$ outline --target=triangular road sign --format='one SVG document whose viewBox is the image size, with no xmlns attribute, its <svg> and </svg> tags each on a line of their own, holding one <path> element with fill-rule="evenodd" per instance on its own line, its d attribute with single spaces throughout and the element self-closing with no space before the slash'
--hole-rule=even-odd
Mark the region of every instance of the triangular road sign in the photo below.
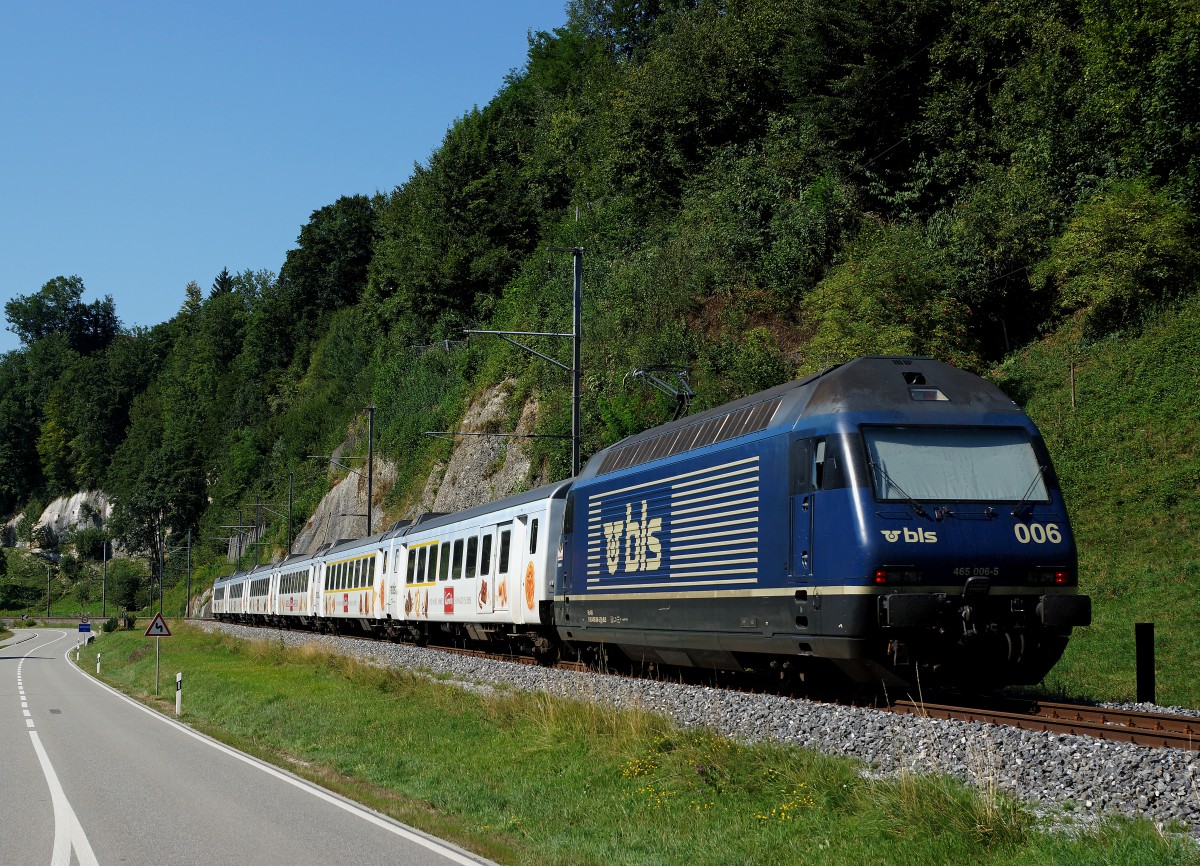
<svg viewBox="0 0 1200 866">
<path fill-rule="evenodd" d="M 145 633 L 145 636 L 152 636 L 159 637 L 172 635 L 161 613 L 154 616 L 154 618 Z"/>
</svg>

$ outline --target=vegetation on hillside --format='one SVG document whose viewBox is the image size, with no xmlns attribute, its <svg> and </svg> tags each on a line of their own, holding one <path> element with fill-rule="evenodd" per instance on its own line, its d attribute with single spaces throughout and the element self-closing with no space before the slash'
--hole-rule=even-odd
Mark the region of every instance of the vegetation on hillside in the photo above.
<svg viewBox="0 0 1200 866">
<path fill-rule="evenodd" d="M 561 332 L 570 328 L 570 260 L 551 247 L 584 247 L 584 455 L 671 416 L 671 401 L 626 377 L 638 366 L 688 368 L 698 410 L 864 353 L 929 353 L 981 372 L 1062 328 L 1083 353 L 1137 334 L 1154 313 L 1188 298 L 1200 273 L 1196 218 L 1200 200 L 1200 7 L 1195 0 L 829 0 L 573 0 L 559 29 L 530 34 L 527 63 L 510 74 L 491 103 L 460 115 L 428 161 L 386 195 L 347 195 L 313 212 L 279 270 L 228 272 L 179 288 L 180 312 L 152 329 L 123 329 L 110 298 L 85 304 L 79 278 L 57 277 L 6 304 L 5 312 L 23 347 L 0 358 L 0 510 L 9 513 L 61 493 L 100 486 L 117 507 L 105 530 L 153 559 L 192 530 L 199 567 L 215 567 L 241 504 L 284 501 L 293 474 L 298 515 L 309 514 L 330 484 L 326 467 L 306 455 L 329 453 L 375 403 L 379 451 L 399 466 L 399 481 L 385 504 L 395 512 L 421 487 L 423 474 L 450 446 L 422 433 L 453 427 L 471 393 L 508 376 L 519 380 L 514 399 L 539 394 L 538 433 L 563 434 L 571 423 L 567 376 L 492 337 L 457 346 L 465 327 Z M 1049 427 L 1076 514 L 1104 482 L 1083 465 L 1094 403 L 1069 434 Z M 1039 364 L 1020 360 L 999 375 L 1038 411 Z M 570 452 L 553 439 L 532 445 L 541 474 L 566 476 Z M 1167 434 L 1152 444 L 1163 467 L 1178 467 L 1191 451 Z M 1194 504 L 1198 487 L 1182 476 L 1169 495 Z M 1096 561 L 1083 581 L 1109 580 L 1113 573 Z M 1083 552 L 1112 530 L 1096 520 Z M 538 349 L 565 358 L 565 346 L 546 339 Z M 1093 585 L 1103 618 L 1108 590 Z M 283 519 L 273 518 L 273 539 L 285 538 Z M 1148 372 L 1150 391 L 1172 383 Z"/>
</svg>

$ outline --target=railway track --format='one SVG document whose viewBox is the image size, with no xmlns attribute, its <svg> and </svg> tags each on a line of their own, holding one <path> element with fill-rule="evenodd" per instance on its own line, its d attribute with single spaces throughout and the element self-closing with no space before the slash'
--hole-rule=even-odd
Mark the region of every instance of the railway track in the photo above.
<svg viewBox="0 0 1200 866">
<path fill-rule="evenodd" d="M 1200 751 L 1200 718 L 1170 714 L 1110 709 L 1090 705 L 1007 698 L 979 698 L 964 706 L 913 700 L 893 700 L 875 707 L 880 711 L 938 719 L 963 721 L 1010 726 L 1023 730 L 1077 735 L 1150 747 Z M 427 648 L 464 656 L 535 666 L 541 663 L 532 657 L 442 644 L 429 644 Z M 563 670 L 586 671 L 595 669 L 580 661 L 561 660 L 550 667 Z M 760 682 L 752 686 L 740 687 L 727 684 L 721 687 L 760 692 L 765 691 Z M 779 690 L 774 693 L 795 696 L 791 691 Z M 381 639 L 354 635 L 367 641 Z"/>
<path fill-rule="evenodd" d="M 1081 704 L 1003 698 L 979 700 L 973 707 L 895 699 L 877 709 L 898 714 L 1011 726 L 1023 730 L 1077 735 L 1144 746 L 1200 751 L 1200 718 L 1170 714 L 1110 709 Z M 435 648 L 457 654 L 525 664 L 537 664 L 535 659 L 439 645 Z M 591 670 L 585 663 L 574 661 L 561 661 L 553 666 L 558 669 L 580 671 Z"/>
<path fill-rule="evenodd" d="M 1200 719 L 1179 715 L 1108 709 L 1086 705 L 1028 700 L 981 701 L 972 707 L 899 700 L 882 709 L 895 713 L 1012 726 L 1023 730 L 1082 735 L 1104 740 L 1131 743 L 1143 746 L 1200 751 Z"/>
</svg>

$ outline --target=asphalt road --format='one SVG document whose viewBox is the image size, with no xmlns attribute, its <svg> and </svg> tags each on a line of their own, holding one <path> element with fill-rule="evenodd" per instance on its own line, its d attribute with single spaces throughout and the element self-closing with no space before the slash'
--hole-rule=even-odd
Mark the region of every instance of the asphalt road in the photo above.
<svg viewBox="0 0 1200 866">
<path fill-rule="evenodd" d="M 490 862 L 423 834 L 199 734 L 122 696 L 78 669 L 65 656 L 76 645 L 77 632 L 58 629 L 21 630 L 0 649 L 0 862 L 8 866 L 108 866 L 112 864 L 196 864 L 202 866 L 245 863 L 296 866 L 359 863 L 423 866 L 474 865 Z M 94 665 L 94 651 L 83 649 L 83 662 Z M 163 673 L 164 688 L 174 689 L 174 676 Z"/>
</svg>

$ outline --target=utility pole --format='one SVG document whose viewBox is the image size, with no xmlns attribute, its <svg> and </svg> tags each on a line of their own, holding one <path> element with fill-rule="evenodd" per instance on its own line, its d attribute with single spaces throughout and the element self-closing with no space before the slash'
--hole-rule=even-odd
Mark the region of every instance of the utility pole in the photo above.
<svg viewBox="0 0 1200 866">
<path fill-rule="evenodd" d="M 572 419 L 572 477 L 578 476 L 580 469 L 580 411 L 581 389 L 581 306 L 582 284 L 582 264 L 583 248 L 576 247 L 571 249 L 573 256 L 573 370 Z"/>
<path fill-rule="evenodd" d="M 367 407 L 368 413 L 368 463 L 366 517 L 367 522 L 366 531 L 366 536 L 370 536 L 373 531 L 373 513 L 372 509 L 373 489 L 373 420 L 376 406 L 373 404 Z"/>
<path fill-rule="evenodd" d="M 188 532 L 187 555 L 187 581 L 186 588 L 184 617 L 187 618 L 189 612 L 191 588 L 191 564 L 192 542 L 192 531 L 190 528 Z"/>
<path fill-rule="evenodd" d="M 289 472 L 289 489 L 288 512 L 288 555 L 290 556 L 292 552 L 293 536 L 293 498 L 294 472 Z"/>
<path fill-rule="evenodd" d="M 158 589 L 159 593 L 159 613 L 161 616 L 163 609 L 163 574 L 165 566 L 165 550 L 166 540 L 165 537 L 161 540 L 159 547 L 159 585 Z"/>
</svg>

